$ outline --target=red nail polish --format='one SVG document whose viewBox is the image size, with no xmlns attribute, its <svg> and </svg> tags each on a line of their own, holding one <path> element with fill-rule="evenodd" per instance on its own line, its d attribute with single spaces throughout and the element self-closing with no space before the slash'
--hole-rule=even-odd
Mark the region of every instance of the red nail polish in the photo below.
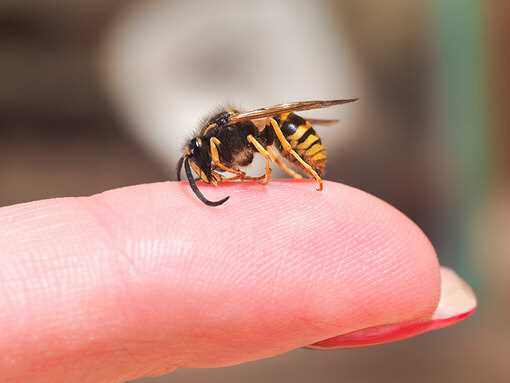
<svg viewBox="0 0 510 383">
<path fill-rule="evenodd" d="M 320 349 L 330 349 L 348 347 L 359 347 L 391 342 L 405 339 L 426 332 L 446 327 L 457 323 L 467 318 L 475 312 L 475 307 L 471 310 L 466 312 L 449 318 L 432 320 L 420 322 L 415 322 L 381 326 L 360 330 L 321 341 L 311 345 L 307 348 Z"/>
</svg>

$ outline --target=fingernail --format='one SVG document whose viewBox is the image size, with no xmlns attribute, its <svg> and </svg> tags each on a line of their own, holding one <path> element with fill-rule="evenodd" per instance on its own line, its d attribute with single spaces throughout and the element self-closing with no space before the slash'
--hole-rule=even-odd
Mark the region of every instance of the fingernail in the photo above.
<svg viewBox="0 0 510 383">
<path fill-rule="evenodd" d="M 476 309 L 467 312 L 451 318 L 439 320 L 432 320 L 428 321 L 404 324 L 380 326 L 361 330 L 351 333 L 328 339 L 314 344 L 308 347 L 318 349 L 328 349 L 346 347 L 359 347 L 391 342 L 401 340 L 421 334 L 430 331 L 435 330 L 455 324 L 470 316 Z"/>
<path fill-rule="evenodd" d="M 368 328 L 320 341 L 307 347 L 322 350 L 346 347 L 358 347 L 372 345 L 397 341 L 418 335 L 430 331 L 439 329 L 453 325 L 465 319 L 474 313 L 476 309 L 476 298 L 471 288 L 450 269 L 441 268 L 441 294 L 440 301 L 436 310 L 430 319 L 418 321 L 385 325 Z"/>
</svg>

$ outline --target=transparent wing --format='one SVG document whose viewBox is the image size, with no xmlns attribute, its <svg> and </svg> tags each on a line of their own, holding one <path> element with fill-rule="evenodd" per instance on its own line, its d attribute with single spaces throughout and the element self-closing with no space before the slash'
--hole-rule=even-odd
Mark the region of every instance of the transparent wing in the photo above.
<svg viewBox="0 0 510 383">
<path fill-rule="evenodd" d="M 313 125 L 317 125 L 328 126 L 337 124 L 340 121 L 337 119 L 319 119 L 303 117 L 304 118 Z"/>
<path fill-rule="evenodd" d="M 248 120 L 252 120 L 261 118 L 274 116 L 278 114 L 289 112 L 309 110 L 323 108 L 354 102 L 358 100 L 356 97 L 352 99 L 326 100 L 320 101 L 302 101 L 280 104 L 240 113 L 234 114 L 229 117 L 228 125 L 229 125 Z"/>
</svg>

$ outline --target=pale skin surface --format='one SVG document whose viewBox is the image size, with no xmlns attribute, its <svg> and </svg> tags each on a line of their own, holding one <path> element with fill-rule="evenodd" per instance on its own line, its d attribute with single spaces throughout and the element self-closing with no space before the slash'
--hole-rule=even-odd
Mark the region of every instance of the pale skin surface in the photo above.
<svg viewBox="0 0 510 383">
<path fill-rule="evenodd" d="M 320 347 L 358 346 L 391 341 L 456 322 L 474 310 L 474 295 L 452 272 L 440 270 L 434 250 L 425 236 L 411 221 L 389 205 L 361 191 L 328 181 L 320 194 L 313 183 L 273 181 L 268 185 L 249 183 L 215 188 L 201 184 L 202 191 L 212 200 L 231 195 L 230 200 L 222 207 L 210 208 L 197 201 L 186 183 L 159 183 L 115 190 L 91 197 L 55 199 L 0 208 L 0 259 L 0 381 L 5 382 L 120 382 L 148 375 L 159 375 L 181 367 L 225 366 L 271 356 L 322 341 Z M 388 332 L 385 324 L 401 330 Z"/>
</svg>

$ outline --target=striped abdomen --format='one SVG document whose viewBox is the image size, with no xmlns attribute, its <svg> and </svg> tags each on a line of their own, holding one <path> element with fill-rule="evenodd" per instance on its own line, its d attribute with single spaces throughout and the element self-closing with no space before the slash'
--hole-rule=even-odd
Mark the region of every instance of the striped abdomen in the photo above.
<svg viewBox="0 0 510 383">
<path fill-rule="evenodd" d="M 313 128 L 311 123 L 294 113 L 285 113 L 275 118 L 279 124 L 283 133 L 295 151 L 299 154 L 301 158 L 314 168 L 314 169 L 320 176 L 324 176 L 327 158 L 327 154 L 319 136 Z M 297 163 L 293 156 L 284 154 L 287 159 L 293 163 Z M 279 149 L 281 152 L 281 145 Z"/>
</svg>

